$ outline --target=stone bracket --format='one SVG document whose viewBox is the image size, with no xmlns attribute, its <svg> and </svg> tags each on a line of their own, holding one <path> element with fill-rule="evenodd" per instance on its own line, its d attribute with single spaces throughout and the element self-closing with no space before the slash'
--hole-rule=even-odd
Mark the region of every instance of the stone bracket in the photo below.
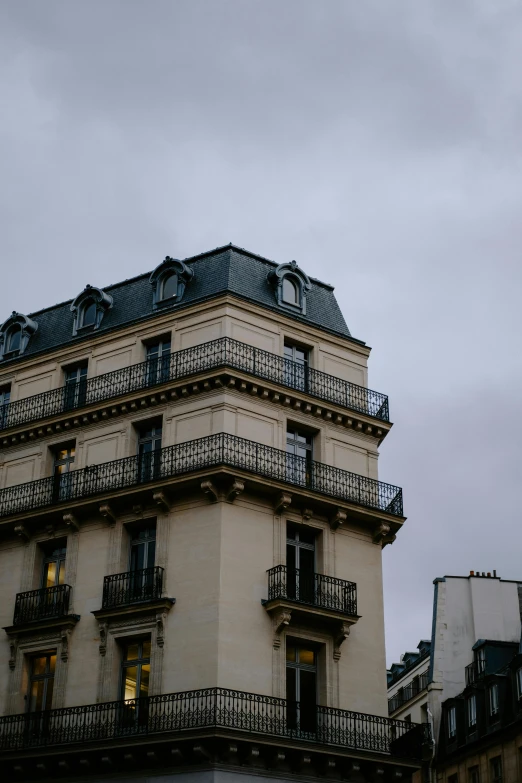
<svg viewBox="0 0 522 783">
<path fill-rule="evenodd" d="M 100 515 L 105 518 L 110 525 L 114 525 L 116 522 L 116 515 L 110 504 L 106 503 L 100 505 L 99 510 Z"/>
<path fill-rule="evenodd" d="M 245 486 L 244 481 L 238 478 L 234 478 L 233 482 L 228 490 L 226 495 L 227 501 L 232 502 L 244 491 Z"/>
<path fill-rule="evenodd" d="M 281 642 L 281 633 L 285 627 L 287 627 L 290 623 L 292 614 L 290 610 L 286 609 L 281 609 L 273 615 L 273 629 L 274 633 L 273 644 L 274 649 L 279 649 Z"/>
<path fill-rule="evenodd" d="M 80 523 L 76 516 L 72 513 L 65 513 L 63 516 L 63 520 L 65 524 L 68 528 L 74 532 L 79 532 L 80 528 Z"/>
<path fill-rule="evenodd" d="M 153 502 L 163 511 L 168 513 L 171 509 L 172 505 L 166 493 L 162 491 L 155 491 L 153 494 Z"/>
<path fill-rule="evenodd" d="M 208 479 L 201 482 L 201 489 L 207 496 L 212 503 L 217 502 L 219 498 L 219 495 L 217 489 L 211 480 Z"/>
<path fill-rule="evenodd" d="M 339 661 L 341 654 L 341 647 L 344 642 L 350 633 L 350 624 L 342 622 L 339 625 L 337 630 L 334 634 L 334 642 L 333 657 L 335 661 Z"/>
<path fill-rule="evenodd" d="M 14 533 L 24 541 L 24 543 L 28 543 L 30 539 L 30 534 L 27 530 L 24 525 L 20 524 L 14 527 Z"/>
<path fill-rule="evenodd" d="M 347 512 L 339 508 L 336 512 L 330 519 L 330 526 L 332 531 L 336 530 L 342 525 L 346 522 L 347 516 Z"/>
<path fill-rule="evenodd" d="M 372 536 L 373 543 L 377 544 L 381 544 L 383 548 L 388 544 L 392 544 L 396 537 L 394 533 L 391 532 L 391 528 L 389 524 L 382 522 L 375 529 Z"/>
<path fill-rule="evenodd" d="M 281 492 L 277 497 L 274 507 L 275 513 L 279 514 L 286 510 L 292 501 L 292 494 L 285 492 Z"/>
</svg>

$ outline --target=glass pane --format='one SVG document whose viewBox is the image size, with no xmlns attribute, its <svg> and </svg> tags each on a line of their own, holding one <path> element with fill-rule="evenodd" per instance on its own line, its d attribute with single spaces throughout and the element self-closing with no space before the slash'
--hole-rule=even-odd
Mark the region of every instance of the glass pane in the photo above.
<svg viewBox="0 0 522 783">
<path fill-rule="evenodd" d="M 49 672 L 54 675 L 56 664 L 56 654 L 53 654 L 49 656 Z"/>
<path fill-rule="evenodd" d="M 153 359 L 158 358 L 159 352 L 159 344 L 155 344 L 153 345 L 147 346 L 147 358 L 149 359 Z"/>
<path fill-rule="evenodd" d="M 298 303 L 298 296 L 297 285 L 288 277 L 283 278 L 283 286 L 282 291 L 283 297 L 283 301 L 287 303 L 296 304 Z"/>
<path fill-rule="evenodd" d="M 46 682 L 47 684 L 43 709 L 48 710 L 52 708 L 52 701 L 54 685 L 54 677 L 50 677 L 52 678 L 48 678 Z"/>
<path fill-rule="evenodd" d="M 49 587 L 56 585 L 56 562 L 53 562 L 44 564 L 43 587 Z"/>
<path fill-rule="evenodd" d="M 287 544 L 287 569 L 291 571 L 296 568 L 296 547 L 291 544 Z"/>
<path fill-rule="evenodd" d="M 296 682 L 297 670 L 289 667 L 287 667 L 286 672 L 286 697 L 288 701 L 296 701 Z"/>
<path fill-rule="evenodd" d="M 40 656 L 33 659 L 33 675 L 39 675 L 44 674 L 46 670 L 47 660 L 47 656 Z"/>
<path fill-rule="evenodd" d="M 147 549 L 147 560 L 145 566 L 146 568 L 150 568 L 154 566 L 155 558 L 155 552 L 156 544 L 154 540 L 149 541 Z"/>
<path fill-rule="evenodd" d="M 150 658 L 151 650 L 151 641 L 146 639 L 143 643 L 142 657 L 145 659 Z"/>
<path fill-rule="evenodd" d="M 163 300 L 177 295 L 178 280 L 176 274 L 173 274 L 166 278 L 163 284 Z"/>
<path fill-rule="evenodd" d="M 134 544 L 131 549 L 131 571 L 135 571 L 143 569 L 144 566 L 145 546 L 144 542 L 139 544 Z"/>
<path fill-rule="evenodd" d="M 20 350 L 21 340 L 21 331 L 20 327 L 16 327 L 11 330 L 9 336 L 9 340 L 8 351 Z"/>
<path fill-rule="evenodd" d="M 170 340 L 166 340 L 162 342 L 161 346 L 162 354 L 169 353 L 171 349 L 171 342 Z"/>
<path fill-rule="evenodd" d="M 290 662 L 295 662 L 296 660 L 296 650 L 295 646 L 291 645 L 287 645 L 286 650 L 286 660 Z"/>
<path fill-rule="evenodd" d="M 64 561 L 63 559 L 59 561 L 59 566 L 58 581 L 57 583 L 61 585 L 64 584 L 65 574 L 65 559 Z"/>
<path fill-rule="evenodd" d="M 315 545 L 316 536 L 316 532 L 310 528 L 302 527 L 299 532 L 299 537 L 301 542 L 311 545 Z"/>
<path fill-rule="evenodd" d="M 31 683 L 30 706 L 30 711 L 32 712 L 39 711 L 44 709 L 44 702 L 45 680 L 40 680 Z"/>
<path fill-rule="evenodd" d="M 140 694 L 139 692 L 140 697 L 144 697 L 148 695 L 149 686 L 150 670 L 150 664 L 143 664 L 141 667 Z"/>
<path fill-rule="evenodd" d="M 293 360 L 293 348 L 290 346 L 286 346 L 285 344 L 284 349 L 284 356 L 286 359 Z"/>
<path fill-rule="evenodd" d="M 301 572 L 308 573 L 314 573 L 315 562 L 314 551 L 309 549 L 301 548 L 299 550 L 299 568 Z"/>
<path fill-rule="evenodd" d="M 311 665 L 315 665 L 315 651 L 303 648 L 299 648 L 299 662 L 302 664 Z"/>
<path fill-rule="evenodd" d="M 137 694 L 137 680 L 138 668 L 135 666 L 131 667 L 125 668 L 124 673 L 124 699 L 127 700 L 136 698 Z"/>
<path fill-rule="evenodd" d="M 139 643 L 133 643 L 126 646 L 124 656 L 124 660 L 134 660 L 138 659 L 139 655 Z"/>
<path fill-rule="evenodd" d="M 82 325 L 84 326 L 91 325 L 95 323 L 96 315 L 96 304 L 92 301 L 86 304 L 84 308 L 83 313 Z"/>
</svg>

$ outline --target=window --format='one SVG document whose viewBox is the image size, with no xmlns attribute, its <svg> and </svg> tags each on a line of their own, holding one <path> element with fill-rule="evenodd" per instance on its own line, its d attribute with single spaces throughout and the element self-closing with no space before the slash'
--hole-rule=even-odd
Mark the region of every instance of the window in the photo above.
<svg viewBox="0 0 522 783">
<path fill-rule="evenodd" d="M 161 289 L 162 296 L 162 300 L 172 298 L 177 296 L 178 288 L 178 277 L 176 273 L 174 273 L 166 276 L 163 280 Z"/>
<path fill-rule="evenodd" d="M 94 329 L 98 329 L 104 316 L 105 312 L 112 308 L 114 300 L 112 296 L 101 289 L 88 284 L 83 291 L 79 294 L 71 304 L 70 309 L 73 314 L 74 319 L 73 324 L 73 336 L 77 334 L 79 329 L 90 327 Z"/>
<path fill-rule="evenodd" d="M 286 682 L 287 716 L 288 727 L 303 732 L 315 733 L 316 729 L 317 675 L 317 658 L 316 651 L 310 646 L 293 643 L 289 639 L 286 649 Z"/>
<path fill-rule="evenodd" d="M 60 447 L 55 453 L 53 467 L 54 482 L 53 491 L 53 500 L 56 502 L 67 499 L 71 496 L 73 474 L 72 476 L 72 469 L 75 459 L 75 445 Z"/>
<path fill-rule="evenodd" d="M 447 716 L 447 720 L 448 738 L 451 740 L 455 738 L 457 733 L 456 716 L 456 706 L 452 706 L 448 709 Z"/>
<path fill-rule="evenodd" d="M 14 311 L 9 318 L 0 326 L 0 360 L 13 358 L 24 353 L 31 337 L 38 330 L 38 323 L 25 316 Z"/>
<path fill-rule="evenodd" d="M 150 522 L 134 532 L 131 540 L 130 557 L 130 599 L 134 601 L 147 600 L 154 596 L 154 591 L 156 583 L 154 572 L 156 543 L 156 522 Z"/>
<path fill-rule="evenodd" d="M 472 694 L 467 700 L 467 711 L 468 727 L 475 729 L 477 720 L 476 701 L 476 695 Z"/>
<path fill-rule="evenodd" d="M 41 587 L 46 588 L 64 584 L 65 572 L 66 550 L 66 546 L 58 546 L 48 550 L 43 562 L 42 577 Z"/>
<path fill-rule="evenodd" d="M 491 759 L 490 761 L 491 783 L 502 783 L 503 777 L 502 760 L 500 756 L 498 756 Z"/>
<path fill-rule="evenodd" d="M 285 344 L 284 349 L 284 383 L 290 387 L 305 391 L 308 389 L 308 385 L 309 375 L 308 371 L 309 363 L 309 352 L 305 348 L 290 344 Z"/>
<path fill-rule="evenodd" d="M 296 279 L 288 275 L 283 278 L 282 287 L 282 299 L 287 304 L 298 306 L 300 305 L 300 286 Z"/>
<path fill-rule="evenodd" d="M 495 684 L 490 685 L 488 690 L 489 704 L 489 713 L 491 717 L 496 716 L 499 711 L 499 692 L 498 683 L 493 683 Z"/>
<path fill-rule="evenodd" d="M 87 300 L 84 304 L 82 309 L 81 316 L 81 321 L 80 328 L 84 327 L 93 326 L 96 320 L 97 310 L 96 303 L 92 300 Z"/>
<path fill-rule="evenodd" d="M 149 692 L 151 644 L 150 639 L 134 641 L 126 642 L 123 647 L 120 697 L 125 703 L 122 715 L 124 726 L 146 725 L 148 716 L 148 705 L 146 699 Z"/>
<path fill-rule="evenodd" d="M 315 552 L 316 534 L 312 529 L 287 523 L 287 546 L 286 550 L 287 572 L 287 594 L 288 598 L 314 604 L 316 600 L 315 569 Z"/>
<path fill-rule="evenodd" d="M 148 425 L 139 430 L 138 450 L 139 466 L 139 477 L 141 481 L 149 481 L 160 477 L 161 459 L 162 425 Z"/>
<path fill-rule="evenodd" d="M 152 273 L 150 277 L 150 283 L 153 288 L 153 308 L 155 309 L 174 300 L 178 301 L 182 299 L 186 286 L 194 276 L 194 270 L 181 261 L 167 256 L 164 260 Z"/>
<path fill-rule="evenodd" d="M 10 392 L 11 394 L 10 386 L 6 386 L 4 387 L 0 387 L 0 429 L 7 426 L 8 414 L 8 408 L 10 400 Z"/>
<path fill-rule="evenodd" d="M 468 769 L 468 783 L 480 783 L 479 771 L 479 767 L 478 766 L 474 766 Z"/>
<path fill-rule="evenodd" d="M 19 353 L 21 348 L 22 329 L 20 325 L 14 325 L 9 331 L 7 337 L 7 344 L 6 353 L 12 354 Z"/>
<path fill-rule="evenodd" d="M 147 346 L 147 358 L 146 377 L 147 385 L 152 385 L 169 380 L 170 376 L 171 340 L 167 338 Z"/>
<path fill-rule="evenodd" d="M 522 667 L 520 667 L 516 672 L 516 687 L 517 699 L 522 699 Z"/>
<path fill-rule="evenodd" d="M 484 675 L 486 670 L 486 651 L 484 647 L 482 647 L 475 651 L 475 657 L 477 673 L 477 676 L 480 677 Z"/>
<path fill-rule="evenodd" d="M 64 410 L 68 410 L 83 406 L 86 402 L 87 384 L 87 365 L 79 365 L 65 370 Z"/>
<path fill-rule="evenodd" d="M 38 712 L 51 709 L 54 683 L 56 660 L 56 651 L 35 655 L 30 662 L 30 687 L 28 703 L 29 712 Z"/>
<path fill-rule="evenodd" d="M 313 437 L 310 433 L 303 432 L 293 428 L 288 428 L 287 433 L 286 451 L 287 453 L 287 474 L 290 482 L 305 486 L 310 482 L 312 468 L 313 446 Z"/>
</svg>

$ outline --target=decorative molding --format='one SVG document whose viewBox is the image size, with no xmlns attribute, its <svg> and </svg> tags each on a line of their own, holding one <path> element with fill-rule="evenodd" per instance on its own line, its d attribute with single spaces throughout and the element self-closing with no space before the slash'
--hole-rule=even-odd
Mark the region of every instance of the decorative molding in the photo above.
<svg viewBox="0 0 522 783">
<path fill-rule="evenodd" d="M 23 524 L 19 524 L 14 527 L 14 532 L 24 543 L 28 543 L 31 537 L 29 533 Z"/>
<path fill-rule="evenodd" d="M 342 622 L 339 626 L 337 631 L 334 635 L 333 657 L 335 661 L 339 661 L 341 654 L 341 647 L 344 642 L 350 633 L 350 624 Z"/>
<path fill-rule="evenodd" d="M 279 514 L 286 510 L 290 506 L 292 502 L 292 494 L 285 492 L 281 492 L 278 496 L 275 503 L 274 509 L 275 513 Z"/>
<path fill-rule="evenodd" d="M 72 513 L 68 512 L 63 515 L 63 520 L 66 526 L 72 531 L 79 532 L 80 528 L 80 523 L 76 516 Z"/>
<path fill-rule="evenodd" d="M 234 478 L 233 482 L 228 490 L 226 495 L 227 501 L 232 502 L 244 491 L 245 486 L 244 481 L 238 478 Z"/>
<path fill-rule="evenodd" d="M 99 634 L 100 638 L 99 647 L 99 653 L 103 658 L 106 654 L 107 648 L 107 637 L 108 623 L 104 622 L 99 622 Z"/>
<path fill-rule="evenodd" d="M 186 286 L 194 276 L 194 270 L 190 267 L 186 265 L 183 261 L 166 256 L 163 262 L 155 268 L 148 280 L 153 288 L 153 310 L 166 304 L 179 302 L 183 297 Z M 169 297 L 165 298 L 163 289 L 166 281 L 171 277 L 175 277 L 176 293 Z"/>
<path fill-rule="evenodd" d="M 136 504 L 132 506 L 132 512 L 137 516 L 142 516 L 144 512 L 144 510 L 143 505 L 140 504 Z"/>
<path fill-rule="evenodd" d="M 13 311 L 11 315 L 0 327 L 0 360 L 14 356 L 23 355 L 31 337 L 38 330 L 38 323 L 23 314 Z M 11 353 L 7 350 L 13 330 L 20 331 L 20 340 L 18 350 Z"/>
<path fill-rule="evenodd" d="M 153 502 L 163 511 L 168 513 L 171 509 L 172 505 L 167 495 L 164 491 L 155 491 L 153 494 Z"/>
<path fill-rule="evenodd" d="M 375 529 L 373 533 L 372 538 L 373 543 L 377 544 L 381 544 L 383 548 L 388 544 L 392 544 L 396 537 L 396 535 L 391 532 L 391 528 L 388 523 L 382 522 Z"/>
<path fill-rule="evenodd" d="M 71 628 L 65 628 L 60 631 L 60 638 L 61 646 L 60 657 L 63 662 L 67 662 L 69 655 L 69 644 L 71 632 Z"/>
<path fill-rule="evenodd" d="M 347 512 L 339 508 L 334 515 L 330 519 L 330 527 L 332 531 L 336 530 L 342 525 L 346 522 L 347 516 Z"/>
<path fill-rule="evenodd" d="M 143 625 L 155 625 L 156 618 L 152 615 L 146 615 L 144 616 L 130 619 L 122 621 L 114 622 L 110 622 L 109 626 L 110 630 L 121 628 L 129 628 L 138 626 Z"/>
<path fill-rule="evenodd" d="M 100 515 L 111 525 L 115 524 L 117 519 L 116 515 L 109 503 L 105 503 L 100 505 L 99 510 Z"/>
<path fill-rule="evenodd" d="M 218 492 L 215 486 L 211 481 L 207 479 L 201 482 L 201 489 L 207 496 L 211 502 L 217 502 L 219 498 Z"/>
<path fill-rule="evenodd" d="M 281 633 L 290 623 L 292 614 L 290 610 L 286 609 L 282 609 L 273 615 L 273 629 L 274 633 L 273 644 L 274 649 L 279 649 L 281 645 Z"/>
<path fill-rule="evenodd" d="M 308 521 L 313 517 L 313 510 L 306 508 L 302 510 L 302 515 L 303 521 L 307 522 Z"/>
<path fill-rule="evenodd" d="M 18 637 L 11 637 L 9 640 L 10 655 L 9 662 L 9 667 L 12 672 L 15 669 L 18 646 Z"/>
<path fill-rule="evenodd" d="M 70 306 L 70 309 L 73 314 L 73 336 L 77 335 L 78 331 L 89 330 L 97 330 L 101 324 L 104 315 L 106 311 L 112 308 L 113 304 L 113 297 L 109 294 L 105 293 L 102 289 L 87 284 L 83 291 L 77 296 Z M 89 302 L 94 302 L 96 309 L 96 313 L 94 323 L 83 325 L 83 316 L 84 310 Z"/>
<path fill-rule="evenodd" d="M 167 616 L 167 612 L 163 611 L 164 612 L 158 612 L 156 616 L 156 642 L 159 648 L 163 648 L 164 644 L 165 623 Z"/>
</svg>

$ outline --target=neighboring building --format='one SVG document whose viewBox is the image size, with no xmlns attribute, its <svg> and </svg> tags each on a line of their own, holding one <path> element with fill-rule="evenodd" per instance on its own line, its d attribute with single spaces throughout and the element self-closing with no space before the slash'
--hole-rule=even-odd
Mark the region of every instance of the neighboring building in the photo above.
<svg viewBox="0 0 522 783">
<path fill-rule="evenodd" d="M 6 635 L 0 646 L 0 771 L 3 780 L 112 779 L 198 781 L 342 777 L 351 781 L 408 781 L 419 767 L 427 728 L 387 718 L 381 548 L 394 540 L 404 521 L 401 489 L 377 480 L 378 447 L 390 429 L 387 397 L 367 388 L 368 346 L 350 335 L 330 286 L 309 278 L 294 262 L 279 265 L 231 245 L 182 261 L 168 258 L 152 272 L 103 289 L 88 286 L 72 301 L 26 316 L 15 313 L 0 327 L 0 446 L 0 619 Z"/>
<path fill-rule="evenodd" d="M 496 572 L 486 574 L 472 571 L 468 577 L 447 576 L 435 580 L 432 639 L 419 645 L 419 655 L 408 653 L 388 671 L 389 714 L 395 718 L 417 720 L 425 714 L 432 727 L 432 734 L 435 739 L 431 779 L 448 783 L 520 783 L 522 779 L 522 728 L 520 723 L 522 704 L 522 658 L 520 654 L 522 583 L 497 578 Z"/>
</svg>

